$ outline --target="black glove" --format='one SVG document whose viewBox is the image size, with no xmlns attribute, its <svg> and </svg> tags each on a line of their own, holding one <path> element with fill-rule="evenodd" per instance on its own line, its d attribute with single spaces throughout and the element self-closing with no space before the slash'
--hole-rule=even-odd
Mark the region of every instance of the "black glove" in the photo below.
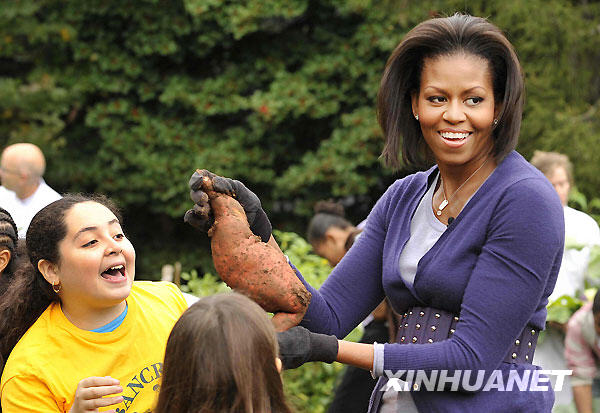
<svg viewBox="0 0 600 413">
<path fill-rule="evenodd" d="M 263 242 L 268 242 L 272 231 L 272 227 L 268 218 L 261 205 L 260 199 L 241 182 L 213 174 L 207 171 L 213 182 L 213 189 L 218 192 L 226 194 L 235 198 L 243 207 L 251 230 L 254 234 L 260 237 Z M 204 177 L 196 171 L 190 179 L 189 184 L 191 189 L 190 194 L 192 199 L 196 204 L 192 210 L 188 210 L 185 215 L 184 221 L 197 228 L 206 231 L 211 227 L 214 221 L 208 202 L 208 197 L 205 192 L 201 190 L 201 179 Z"/>
<path fill-rule="evenodd" d="M 316 361 L 331 363 L 336 360 L 338 352 L 338 341 L 336 337 L 328 335 L 310 332 L 307 328 L 296 326 L 286 331 L 277 333 L 280 356 L 284 369 L 291 369 L 296 368 L 307 362 Z"/>
<path fill-rule="evenodd" d="M 195 203 L 194 207 L 186 212 L 184 216 L 184 221 L 194 227 L 206 233 L 212 226 L 214 222 L 214 217 L 210 207 L 208 195 L 201 190 L 191 192 L 192 198 Z"/>
</svg>

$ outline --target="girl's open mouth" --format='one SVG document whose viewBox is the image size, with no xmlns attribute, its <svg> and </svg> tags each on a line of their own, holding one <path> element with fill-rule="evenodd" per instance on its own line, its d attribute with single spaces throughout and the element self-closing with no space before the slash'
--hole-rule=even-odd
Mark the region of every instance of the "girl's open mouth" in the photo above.
<svg viewBox="0 0 600 413">
<path fill-rule="evenodd" d="M 117 265 L 108 268 L 100 274 L 104 279 L 106 279 L 110 281 L 115 281 L 117 282 L 126 279 L 125 270 L 125 269 L 124 265 Z"/>
</svg>

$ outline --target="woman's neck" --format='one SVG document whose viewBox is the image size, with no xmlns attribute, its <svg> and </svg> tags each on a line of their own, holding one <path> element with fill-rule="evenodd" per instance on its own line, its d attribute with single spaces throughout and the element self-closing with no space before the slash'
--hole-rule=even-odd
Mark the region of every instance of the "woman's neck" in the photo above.
<svg viewBox="0 0 600 413">
<path fill-rule="evenodd" d="M 61 303 L 61 308 L 64 315 L 72 324 L 81 329 L 86 330 L 93 330 L 104 326 L 117 318 L 126 309 L 126 301 L 124 300 L 112 306 L 103 308 L 82 307 Z"/>
<path fill-rule="evenodd" d="M 467 164 L 455 166 L 455 165 L 438 164 L 443 185 L 443 190 L 445 191 L 446 197 L 450 198 L 458 189 L 463 198 L 465 193 L 470 197 L 496 168 L 497 163 L 494 157 L 490 156 L 489 157 L 481 158 Z M 456 193 L 456 196 L 460 195 Z"/>
<path fill-rule="evenodd" d="M 452 222 L 449 220 L 456 218 L 460 213 L 468 201 L 494 170 L 497 166 L 497 162 L 494 157 L 490 157 L 479 159 L 464 165 L 459 166 L 442 164 L 438 163 L 441 179 L 438 180 L 438 186 L 435 190 L 432 201 L 432 207 L 437 219 L 444 224 Z"/>
</svg>

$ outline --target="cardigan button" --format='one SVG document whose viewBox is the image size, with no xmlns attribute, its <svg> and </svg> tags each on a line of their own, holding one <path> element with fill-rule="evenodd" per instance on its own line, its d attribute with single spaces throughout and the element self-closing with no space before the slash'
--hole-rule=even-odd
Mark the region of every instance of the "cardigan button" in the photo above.
<svg viewBox="0 0 600 413">
<path fill-rule="evenodd" d="M 434 325 L 432 326 L 431 327 L 431 331 L 436 331 L 437 327 Z"/>
<path fill-rule="evenodd" d="M 532 343 L 530 342 L 528 342 L 528 348 L 531 348 L 532 347 Z"/>
<path fill-rule="evenodd" d="M 421 324 L 417 323 L 416 326 L 416 328 L 417 330 L 421 328 Z"/>
<path fill-rule="evenodd" d="M 401 342 L 404 342 L 405 340 L 405 336 L 402 336 L 401 338 Z"/>
<path fill-rule="evenodd" d="M 441 317 L 439 313 L 435 313 L 435 315 L 434 315 L 436 319 L 439 319 Z"/>
<path fill-rule="evenodd" d="M 455 330 L 456 329 L 450 329 L 450 334 L 454 334 Z"/>
<path fill-rule="evenodd" d="M 516 346 L 520 345 L 520 341 L 518 338 L 515 342 L 515 345 L 518 345 Z"/>
<path fill-rule="evenodd" d="M 418 339 L 417 338 L 415 335 L 412 339 L 412 342 L 415 343 L 416 343 Z"/>
<path fill-rule="evenodd" d="M 459 317 L 455 316 L 454 317 L 454 321 L 458 321 L 457 322 L 459 321 Z"/>
<path fill-rule="evenodd" d="M 408 327 L 408 323 L 405 323 L 404 326 L 406 329 Z"/>
<path fill-rule="evenodd" d="M 525 357 L 526 362 L 527 361 L 529 360 L 529 356 L 527 354 Z"/>
<path fill-rule="evenodd" d="M 409 311 L 409 315 L 412 315 L 414 313 L 411 311 Z"/>
<path fill-rule="evenodd" d="M 429 342 L 427 343 L 432 343 L 435 341 L 431 338 L 430 337 L 427 341 Z"/>
<path fill-rule="evenodd" d="M 425 312 L 422 311 L 418 314 L 422 317 L 425 315 Z"/>
<path fill-rule="evenodd" d="M 513 358 L 511 359 L 516 359 L 517 358 L 517 354 L 516 353 L 512 353 L 511 357 Z"/>
<path fill-rule="evenodd" d="M 535 336 L 536 332 L 536 331 L 532 329 L 531 331 L 531 335 L 534 336 Z"/>
</svg>

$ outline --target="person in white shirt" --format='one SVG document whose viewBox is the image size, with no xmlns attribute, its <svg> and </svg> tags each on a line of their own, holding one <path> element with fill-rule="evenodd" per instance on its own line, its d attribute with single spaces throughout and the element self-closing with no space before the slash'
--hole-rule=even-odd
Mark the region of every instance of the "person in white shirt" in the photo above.
<svg viewBox="0 0 600 413">
<path fill-rule="evenodd" d="M 6 147 L 2 153 L 0 160 L 0 177 L 2 184 L 0 188 L 0 206 L 10 212 L 18 228 L 19 237 L 25 238 L 29 224 L 34 215 L 41 209 L 52 202 L 61 198 L 61 195 L 46 184 L 43 178 L 46 165 L 44 156 L 39 147 L 30 143 L 17 143 Z"/>
<path fill-rule="evenodd" d="M 573 185 L 572 164 L 566 155 L 554 152 L 535 151 L 531 163 L 547 177 L 554 187 L 558 194 L 564 209 L 565 229 L 565 249 L 561 266 L 553 293 L 549 296 L 549 304 L 564 295 L 575 296 L 579 295 L 583 292 L 585 279 L 590 258 L 590 247 L 594 245 L 600 245 L 600 228 L 594 219 L 585 213 L 567 206 L 570 191 Z M 534 357 L 534 364 L 540 365 L 544 370 L 567 369 L 564 340 L 566 326 L 556 323 L 548 323 L 545 337 L 543 341 L 539 342 Z M 571 404 L 573 399 L 572 390 L 567 376 L 562 390 L 555 392 L 555 406 Z"/>
</svg>

